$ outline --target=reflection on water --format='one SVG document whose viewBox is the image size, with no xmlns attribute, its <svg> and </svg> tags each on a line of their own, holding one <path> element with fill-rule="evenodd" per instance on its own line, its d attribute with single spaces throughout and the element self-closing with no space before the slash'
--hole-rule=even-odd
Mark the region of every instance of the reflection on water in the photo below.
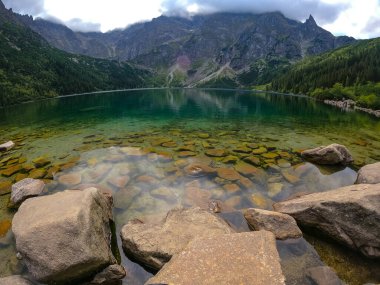
<svg viewBox="0 0 380 285">
<path fill-rule="evenodd" d="M 136 217 L 146 221 L 159 221 L 169 209 L 179 206 L 197 206 L 208 209 L 216 205 L 225 219 L 239 231 L 246 231 L 247 227 L 239 210 L 250 207 L 271 209 L 272 203 L 288 198 L 299 193 L 319 192 L 351 184 L 356 180 L 356 171 L 350 168 L 319 167 L 302 161 L 298 152 L 303 149 L 336 142 L 345 144 L 351 150 L 358 166 L 380 159 L 380 122 L 366 115 L 355 113 L 342 113 L 328 106 L 321 105 L 307 98 L 236 91 L 206 91 L 190 90 L 151 90 L 78 96 L 51 100 L 10 108 L 0 112 L 1 141 L 13 140 L 17 145 L 15 149 L 0 158 L 0 165 L 3 175 L 0 179 L 0 186 L 28 177 L 43 178 L 49 185 L 50 193 L 67 189 L 82 189 L 93 186 L 113 194 L 115 206 L 114 210 L 117 232 L 129 220 Z M 6 209 L 9 194 L 0 197 L 0 277 L 23 271 L 15 256 L 14 242 L 8 226 L 13 214 Z M 295 244 L 280 244 L 279 249 L 290 284 L 303 278 L 298 263 L 312 255 L 312 266 L 322 263 L 310 245 L 302 241 L 302 258 L 295 258 L 288 254 Z M 142 284 L 151 274 L 122 254 L 122 261 L 129 273 L 124 284 Z M 37 167 L 32 161 L 42 157 L 45 162 Z"/>
</svg>

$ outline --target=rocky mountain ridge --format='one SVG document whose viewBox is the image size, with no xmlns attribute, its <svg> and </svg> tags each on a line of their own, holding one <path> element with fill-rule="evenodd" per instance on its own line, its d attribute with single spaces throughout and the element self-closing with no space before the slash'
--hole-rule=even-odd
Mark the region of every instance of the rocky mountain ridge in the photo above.
<svg viewBox="0 0 380 285">
<path fill-rule="evenodd" d="M 102 58 L 129 61 L 139 65 L 155 69 L 160 75 L 158 79 L 162 85 L 188 86 L 243 86 L 267 83 L 269 78 L 274 77 L 285 70 L 291 64 L 307 56 L 319 54 L 356 41 L 349 37 L 336 37 L 329 32 L 319 27 L 312 16 L 303 23 L 294 20 L 288 19 L 278 12 L 260 14 L 236 13 L 220 13 L 209 15 L 198 15 L 189 19 L 176 17 L 161 16 L 149 22 L 135 24 L 123 30 L 116 30 L 105 33 L 95 32 L 86 33 L 73 31 L 63 25 L 54 23 L 41 19 L 34 20 L 28 16 L 18 16 L 20 20 L 42 36 L 53 46 L 68 52 Z"/>
</svg>

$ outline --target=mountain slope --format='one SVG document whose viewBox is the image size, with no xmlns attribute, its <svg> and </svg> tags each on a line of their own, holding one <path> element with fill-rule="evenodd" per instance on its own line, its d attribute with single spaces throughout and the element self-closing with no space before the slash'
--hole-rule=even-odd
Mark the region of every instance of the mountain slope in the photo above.
<svg viewBox="0 0 380 285">
<path fill-rule="evenodd" d="M 274 90 L 283 92 L 304 93 L 322 99 L 335 99 L 350 98 L 358 101 L 359 105 L 380 109 L 380 38 L 360 41 L 352 45 L 340 48 L 321 55 L 308 58 L 296 64 L 285 74 L 273 80 L 271 85 Z"/>
<path fill-rule="evenodd" d="M 281 13 L 275 12 L 256 15 L 252 14 L 222 13 L 195 16 L 190 19 L 161 16 L 149 22 L 136 24 L 124 30 L 117 30 L 106 33 L 76 33 L 61 25 L 48 22 L 40 19 L 34 20 L 26 16 L 20 17 L 21 20 L 45 38 L 54 46 L 60 49 L 75 53 L 88 55 L 96 57 L 131 61 L 137 64 L 153 68 L 167 77 L 167 85 L 200 86 L 217 84 L 220 80 L 231 83 L 235 86 L 244 86 L 264 83 L 285 70 L 293 63 L 307 56 L 321 53 L 354 42 L 354 38 L 342 37 L 336 37 L 319 27 L 312 16 L 304 23 L 285 18 Z"/>
<path fill-rule="evenodd" d="M 16 15 L 4 7 L 0 1 L 0 106 L 8 105 L 27 101 L 67 94 L 121 88 L 132 88 L 143 86 L 144 78 L 148 75 L 148 71 L 140 70 L 128 64 L 92 58 L 70 54 L 51 47 L 42 37 L 24 25 Z"/>
</svg>

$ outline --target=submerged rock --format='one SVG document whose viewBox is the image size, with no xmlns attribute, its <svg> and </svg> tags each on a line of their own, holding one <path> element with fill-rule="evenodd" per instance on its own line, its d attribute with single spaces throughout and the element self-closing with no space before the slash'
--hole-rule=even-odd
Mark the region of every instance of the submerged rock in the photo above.
<svg viewBox="0 0 380 285">
<path fill-rule="evenodd" d="M 0 196 L 5 195 L 11 193 L 12 182 L 8 180 L 4 180 L 6 181 L 0 181 Z"/>
<path fill-rule="evenodd" d="M 380 258 L 380 184 L 358 184 L 326 192 L 306 195 L 295 199 L 273 204 L 276 211 L 290 215 L 296 219 L 298 224 L 315 229 L 343 244 L 355 250 L 359 251 L 367 257 L 376 258 Z"/>
<path fill-rule="evenodd" d="M 12 275 L 14 276 L 3 277 L 5 278 L 0 278 L 0 284 L 3 285 L 32 285 L 34 284 L 30 281 L 26 279 L 19 275 Z"/>
<path fill-rule="evenodd" d="M 164 266 L 158 273 L 145 284 L 187 284 L 212 285 L 216 284 L 227 285 L 231 284 L 280 285 L 285 285 L 285 280 L 281 268 L 279 255 L 277 251 L 274 235 L 266 231 L 259 232 L 239 233 L 200 238 L 193 241 L 186 246 L 183 251 L 173 257 L 171 261 Z"/>
<path fill-rule="evenodd" d="M 164 220 L 158 224 L 146 224 L 136 220 L 131 221 L 122 228 L 121 233 L 122 242 L 124 251 L 146 266 L 156 269 L 160 269 L 164 264 L 170 260 L 173 255 L 179 253 L 189 242 L 198 237 L 206 237 L 219 235 L 234 232 L 226 222 L 217 216 L 205 210 L 198 208 L 192 208 L 188 209 L 174 209 L 169 212 Z"/>
<path fill-rule="evenodd" d="M 311 268 L 310 268 L 306 271 L 306 275 L 309 281 L 314 285 L 342 285 L 344 284 L 339 278 L 337 275 L 330 267 L 326 266 L 319 266 Z"/>
<path fill-rule="evenodd" d="M 22 204 L 14 217 L 12 229 L 16 240 L 16 247 L 28 269 L 31 275 L 37 280 L 44 283 L 65 282 L 90 276 L 96 272 L 116 262 L 112 254 L 110 245 L 111 235 L 109 221 L 112 217 L 112 211 L 106 198 L 96 188 L 91 188 L 81 191 L 72 191 L 68 190 L 52 195 L 28 199 Z"/>
<path fill-rule="evenodd" d="M 367 165 L 363 167 L 359 170 L 357 179 L 356 183 L 359 184 L 375 184 L 380 183 L 380 161 L 376 163 Z"/>
<path fill-rule="evenodd" d="M 323 146 L 316 148 L 304 151 L 300 154 L 307 160 L 314 163 L 326 165 L 333 165 L 338 164 L 347 165 L 353 162 L 353 158 L 348 150 L 345 146 L 337 144 L 332 144 L 328 146 Z"/>
<path fill-rule="evenodd" d="M 250 228 L 256 231 L 265 230 L 269 231 L 275 234 L 276 238 L 281 240 L 293 238 L 298 238 L 302 236 L 302 232 L 298 227 L 296 221 L 290 216 L 285 214 L 259 209 L 249 209 L 244 212 L 244 216 L 249 224 Z"/>
<path fill-rule="evenodd" d="M 71 187 L 80 184 L 82 180 L 81 174 L 77 173 L 69 173 L 71 174 L 67 174 L 59 176 L 58 181 L 60 183 L 68 187 Z"/>
<path fill-rule="evenodd" d="M 19 205 L 27 199 L 33 197 L 39 196 L 40 195 L 44 192 L 45 188 L 45 184 L 42 180 L 38 180 L 30 178 L 26 178 L 18 182 L 12 186 L 11 201 L 14 205 Z"/>
</svg>

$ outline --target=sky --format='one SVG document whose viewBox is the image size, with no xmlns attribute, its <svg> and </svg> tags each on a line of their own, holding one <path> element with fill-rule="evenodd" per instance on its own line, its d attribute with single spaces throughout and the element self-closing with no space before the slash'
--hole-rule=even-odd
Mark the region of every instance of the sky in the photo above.
<svg viewBox="0 0 380 285">
<path fill-rule="evenodd" d="M 312 14 L 319 25 L 336 35 L 347 35 L 360 39 L 380 37 L 380 0 L 63 0 L 2 0 L 6 7 L 11 8 L 16 12 L 59 22 L 64 24 L 76 31 L 100 31 L 105 32 L 117 28 L 124 28 L 131 24 L 150 20 L 161 15 L 171 15 L 189 17 L 196 14 L 204 14 L 218 12 L 247 12 L 258 13 L 279 11 L 289 18 L 304 22 Z"/>
</svg>

